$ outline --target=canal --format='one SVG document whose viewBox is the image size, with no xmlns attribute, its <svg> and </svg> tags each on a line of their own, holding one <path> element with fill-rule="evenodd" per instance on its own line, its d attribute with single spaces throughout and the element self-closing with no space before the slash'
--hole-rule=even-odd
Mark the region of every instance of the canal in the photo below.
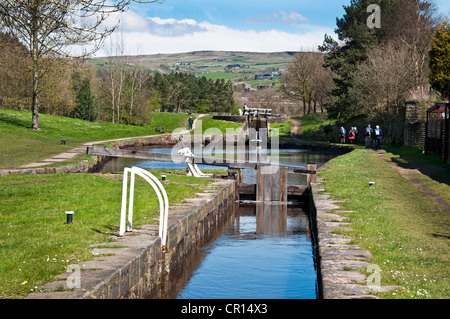
<svg viewBox="0 0 450 319">
<path fill-rule="evenodd" d="M 173 269 L 167 282 L 159 287 L 148 299 L 317 299 L 317 285 L 314 255 L 308 217 L 301 207 L 282 205 L 268 205 L 252 203 L 240 203 L 222 226 L 218 227 L 213 237 L 193 248 L 183 261 Z"/>
<path fill-rule="evenodd" d="M 318 299 L 318 284 L 314 250 L 309 217 L 305 203 L 299 202 L 290 202 L 286 203 L 245 201 L 236 202 L 234 211 L 230 213 L 224 223 L 218 226 L 211 238 L 199 243 L 185 256 L 184 260 L 173 269 L 170 274 L 148 299 Z M 182 163 L 159 162 L 122 158 L 113 158 L 102 167 L 102 172 L 122 172 L 124 167 L 138 166 L 148 170 L 185 170 L 186 166 Z M 317 152 L 295 149 L 279 150 L 279 163 L 284 164 L 306 166 L 306 162 L 316 162 L 319 166 L 337 155 L 333 153 Z M 288 184 L 306 185 L 306 176 L 299 174 L 288 174 Z M 254 170 L 245 170 L 243 174 L 243 183 L 255 183 L 256 175 Z M 161 148 L 149 148 L 148 151 L 170 153 L 171 149 Z M 202 170 L 221 167 L 199 166 Z"/>
</svg>

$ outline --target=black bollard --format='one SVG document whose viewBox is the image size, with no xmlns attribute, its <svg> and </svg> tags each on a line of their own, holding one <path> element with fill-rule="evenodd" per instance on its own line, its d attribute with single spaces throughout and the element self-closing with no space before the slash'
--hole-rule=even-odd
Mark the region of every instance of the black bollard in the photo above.
<svg viewBox="0 0 450 319">
<path fill-rule="evenodd" d="M 66 224 L 72 224 L 73 217 L 73 213 L 75 212 L 71 211 L 66 211 L 65 214 L 66 212 L 67 219 Z"/>
</svg>

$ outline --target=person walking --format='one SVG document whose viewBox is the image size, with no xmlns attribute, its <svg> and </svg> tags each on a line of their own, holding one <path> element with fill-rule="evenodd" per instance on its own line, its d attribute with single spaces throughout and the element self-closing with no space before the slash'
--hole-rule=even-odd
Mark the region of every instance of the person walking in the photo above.
<svg viewBox="0 0 450 319">
<path fill-rule="evenodd" d="M 376 127 L 374 131 L 375 148 L 376 150 L 380 149 L 382 136 L 383 135 L 382 131 L 379 126 L 380 125 L 376 125 Z"/>
<path fill-rule="evenodd" d="M 248 107 L 246 103 L 244 103 L 243 110 L 243 115 L 247 115 L 246 114 L 248 115 L 249 112 Z"/>
<path fill-rule="evenodd" d="M 192 130 L 193 124 L 193 120 L 191 115 L 189 118 L 189 122 L 188 120 L 189 124 L 189 130 Z"/>
<path fill-rule="evenodd" d="M 351 129 L 349 133 L 349 139 L 352 144 L 353 144 L 354 140 L 355 142 L 356 136 L 356 131 L 354 127 L 351 127 Z"/>
<path fill-rule="evenodd" d="M 369 123 L 365 129 L 364 128 L 365 143 L 365 147 L 366 149 L 370 147 L 371 142 L 373 134 L 373 129 L 372 129 L 370 124 Z"/>
<path fill-rule="evenodd" d="M 344 127 L 341 127 L 340 130 L 340 142 L 343 144 L 345 144 L 345 141 L 346 131 Z"/>
</svg>

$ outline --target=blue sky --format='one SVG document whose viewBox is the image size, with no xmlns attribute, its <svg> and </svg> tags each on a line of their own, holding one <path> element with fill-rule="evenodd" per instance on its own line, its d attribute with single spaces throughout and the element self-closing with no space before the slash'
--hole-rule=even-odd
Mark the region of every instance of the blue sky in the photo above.
<svg viewBox="0 0 450 319">
<path fill-rule="evenodd" d="M 222 25 L 243 30 L 253 30 L 262 31 L 270 28 L 279 29 L 292 32 L 301 24 L 309 23 L 319 25 L 326 25 L 334 27 L 335 23 L 335 17 L 343 15 L 342 4 L 351 2 L 349 1 L 323 0 L 283 0 L 277 1 L 269 0 L 229 0 L 225 1 L 219 0 L 166 0 L 162 3 L 142 5 L 138 7 L 149 16 L 156 16 L 162 18 L 173 18 L 178 20 L 185 19 L 193 19 L 199 22 L 209 22 L 213 24 Z M 279 12 L 290 13 L 295 13 L 302 16 L 306 19 L 299 19 L 283 20 Z"/>
<path fill-rule="evenodd" d="M 333 36 L 337 17 L 342 17 L 344 13 L 343 6 L 349 4 L 351 0 L 282 0 L 278 1 L 268 0 L 166 0 L 161 3 L 139 4 L 133 4 L 128 12 L 111 17 L 110 23 L 115 23 L 120 20 L 120 30 L 124 36 L 125 54 L 145 54 L 186 52 L 200 50 L 255 51 L 259 52 L 294 51 L 317 48 L 317 45 L 322 43 L 325 32 Z M 450 0 L 435 0 L 441 13 L 450 16 Z M 100 51 L 97 55 L 101 55 L 105 52 Z"/>
</svg>

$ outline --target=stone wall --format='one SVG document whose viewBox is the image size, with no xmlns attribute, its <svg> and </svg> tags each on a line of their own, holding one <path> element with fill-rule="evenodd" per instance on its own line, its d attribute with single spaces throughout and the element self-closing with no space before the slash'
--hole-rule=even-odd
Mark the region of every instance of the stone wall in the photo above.
<svg viewBox="0 0 450 319">
<path fill-rule="evenodd" d="M 391 291 L 400 287 L 392 286 L 385 286 L 374 284 L 368 281 L 366 275 L 361 271 L 372 265 L 370 261 L 372 257 L 371 253 L 352 243 L 353 238 L 348 235 L 343 235 L 342 232 L 353 230 L 345 215 L 352 212 L 340 209 L 339 202 L 333 200 L 329 195 L 323 192 L 324 190 L 321 185 L 321 179 L 317 177 L 317 182 L 311 183 L 310 204 L 310 212 L 311 224 L 315 249 L 315 257 L 317 267 L 320 299 L 378 299 L 373 293 Z M 323 169 L 328 164 L 326 164 L 319 169 Z"/>
<path fill-rule="evenodd" d="M 158 285 L 162 283 L 170 272 L 196 243 L 215 231 L 217 225 L 234 209 L 235 183 L 231 180 L 216 180 L 195 198 L 185 200 L 180 204 L 170 206 L 169 217 L 168 235 L 165 253 L 161 248 L 161 239 L 158 235 L 158 231 L 156 225 L 146 225 L 126 234 L 122 237 L 117 237 L 115 242 L 103 244 L 94 245 L 92 253 L 96 257 L 91 261 L 81 262 L 74 267 L 83 271 L 78 271 L 79 281 L 79 286 L 69 291 L 59 291 L 70 287 L 73 278 L 77 279 L 72 272 L 66 272 L 57 277 L 61 280 L 45 284 L 40 288 L 50 292 L 32 293 L 26 299 L 139 299 L 146 298 Z"/>
<path fill-rule="evenodd" d="M 422 102 L 420 103 L 416 100 L 405 100 L 405 114 L 404 137 L 404 144 L 407 145 L 415 146 L 423 150 L 424 150 L 425 140 L 426 115 L 426 111 L 428 107 L 428 104 Z"/>
<path fill-rule="evenodd" d="M 0 176 L 5 175 L 11 175 L 34 174 L 43 174 L 66 173 L 87 173 L 96 171 L 97 169 L 103 162 L 108 160 L 106 157 L 96 156 L 92 163 L 84 163 L 72 165 L 53 167 L 25 168 L 27 169 L 0 169 Z"/>
</svg>

